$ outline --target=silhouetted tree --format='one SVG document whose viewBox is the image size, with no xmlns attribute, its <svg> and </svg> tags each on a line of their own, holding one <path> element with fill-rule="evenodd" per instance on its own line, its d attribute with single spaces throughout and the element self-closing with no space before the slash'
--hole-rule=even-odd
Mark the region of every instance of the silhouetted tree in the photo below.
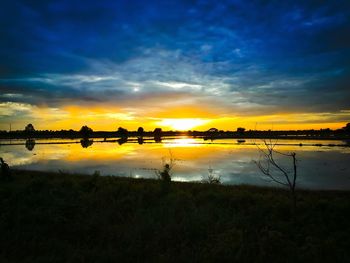
<svg viewBox="0 0 350 263">
<path fill-rule="evenodd" d="M 297 176 L 297 161 L 295 152 L 287 153 L 283 153 L 278 151 L 274 149 L 276 143 L 272 143 L 271 140 L 268 142 L 264 139 L 264 150 L 257 145 L 260 152 L 260 157 L 259 161 L 254 161 L 262 173 L 272 180 L 274 182 L 287 187 L 290 191 L 293 200 L 294 210 L 296 206 L 296 191 L 295 191 Z M 292 158 L 292 165 L 293 169 L 291 172 L 281 166 L 275 159 L 275 154 Z"/>
<path fill-rule="evenodd" d="M 143 127 L 139 127 L 137 131 L 138 136 L 143 136 L 144 131 Z"/>
<path fill-rule="evenodd" d="M 206 132 L 211 133 L 217 133 L 220 131 L 216 128 L 211 128 Z"/>
<path fill-rule="evenodd" d="M 34 132 L 35 131 L 34 127 L 31 123 L 27 125 L 26 124 L 25 131 L 26 132 Z"/>
<path fill-rule="evenodd" d="M 91 128 L 85 125 L 86 126 L 82 126 L 80 130 L 80 132 L 83 138 L 88 138 L 92 135 L 93 131 Z"/>
<path fill-rule="evenodd" d="M 237 129 L 237 133 L 242 134 L 245 132 L 245 128 L 240 127 L 238 128 Z"/>
<path fill-rule="evenodd" d="M 343 130 L 348 133 L 350 132 L 350 123 L 347 123 L 345 127 L 343 127 Z"/>
<path fill-rule="evenodd" d="M 161 136 L 162 130 L 161 128 L 155 128 L 154 133 L 153 131 L 154 135 L 155 136 Z"/>
<path fill-rule="evenodd" d="M 69 129 L 68 132 L 70 138 L 74 138 L 75 133 L 76 133 L 73 129 Z"/>
<path fill-rule="evenodd" d="M 204 137 L 205 140 L 208 139 L 212 140 L 218 136 L 219 130 L 216 128 L 210 128 L 207 132 L 206 130 L 207 137 Z"/>
<path fill-rule="evenodd" d="M 118 135 L 121 137 L 125 138 L 126 137 L 127 139 L 128 135 L 128 130 L 124 128 L 120 127 L 119 127 L 117 131 Z"/>
<path fill-rule="evenodd" d="M 27 150 L 32 151 L 34 148 L 35 144 L 35 140 L 33 139 L 27 139 L 25 143 L 25 148 L 26 146 Z"/>
</svg>

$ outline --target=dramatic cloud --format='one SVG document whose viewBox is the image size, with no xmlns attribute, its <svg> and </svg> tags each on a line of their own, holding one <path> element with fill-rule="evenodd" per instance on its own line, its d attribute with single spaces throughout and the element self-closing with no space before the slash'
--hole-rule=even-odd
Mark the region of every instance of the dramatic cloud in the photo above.
<svg viewBox="0 0 350 263">
<path fill-rule="evenodd" d="M 174 111 L 181 118 L 196 120 L 202 129 L 215 125 L 230 129 L 243 120 L 253 126 L 255 122 L 280 124 L 284 129 L 288 124 L 312 124 L 321 123 L 339 125 L 350 120 L 350 2 L 346 0 L 334 2 L 314 1 L 180 1 L 83 1 L 74 0 L 52 1 L 15 1 L 3 3 L 0 13 L 0 129 L 7 129 L 9 121 L 23 126 L 29 117 L 39 122 L 48 121 L 42 128 L 59 127 L 63 128 L 76 122 L 62 119 L 77 117 L 69 109 L 74 108 L 76 112 L 93 109 L 90 114 L 104 123 L 97 127 L 108 129 L 108 118 L 116 119 L 132 129 L 147 119 L 149 127 L 176 118 Z M 78 125 L 84 124 L 84 119 L 79 119 Z"/>
</svg>

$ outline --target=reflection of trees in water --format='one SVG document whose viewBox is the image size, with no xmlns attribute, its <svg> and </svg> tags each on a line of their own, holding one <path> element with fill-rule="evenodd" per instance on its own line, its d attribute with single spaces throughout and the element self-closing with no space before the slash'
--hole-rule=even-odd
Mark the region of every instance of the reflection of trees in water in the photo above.
<svg viewBox="0 0 350 263">
<path fill-rule="evenodd" d="M 162 140 L 162 129 L 160 128 L 156 128 L 153 133 L 154 135 L 154 139 L 156 143 L 160 143 Z"/>
<path fill-rule="evenodd" d="M 81 142 L 81 146 L 84 148 L 87 148 L 93 144 L 93 140 L 92 139 L 90 140 L 86 138 L 83 139 L 79 142 Z"/>
<path fill-rule="evenodd" d="M 117 140 L 117 141 L 119 145 L 121 145 L 127 142 L 128 141 L 128 137 L 123 137 Z"/>
<path fill-rule="evenodd" d="M 34 149 L 35 145 L 35 140 L 33 139 L 27 139 L 25 143 L 25 148 L 26 146 L 27 150 L 32 151 Z"/>
<path fill-rule="evenodd" d="M 156 128 L 153 133 L 154 135 L 154 139 L 156 143 L 160 143 L 162 140 L 162 129 L 160 128 Z"/>
<path fill-rule="evenodd" d="M 144 131 L 143 127 L 139 127 L 137 131 L 137 133 L 141 138 L 143 135 Z"/>
<path fill-rule="evenodd" d="M 144 141 L 143 137 L 138 137 L 137 139 L 139 145 L 140 143 L 140 145 L 144 143 Z"/>
<path fill-rule="evenodd" d="M 154 139 L 156 143 L 161 143 L 162 141 L 162 137 L 160 136 L 154 136 Z"/>
</svg>

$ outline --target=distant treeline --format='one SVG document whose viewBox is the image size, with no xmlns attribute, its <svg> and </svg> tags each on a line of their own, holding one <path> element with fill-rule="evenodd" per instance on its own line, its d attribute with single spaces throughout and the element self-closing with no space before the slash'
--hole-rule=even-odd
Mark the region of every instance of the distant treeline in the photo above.
<svg viewBox="0 0 350 263">
<path fill-rule="evenodd" d="M 32 124 L 27 125 L 24 130 L 10 131 L 0 131 L 0 139 L 33 138 L 69 138 L 73 139 L 78 138 L 109 138 L 148 137 L 158 138 L 172 136 L 185 136 L 200 137 L 206 139 L 235 138 L 277 138 L 281 139 L 286 138 L 291 139 L 295 138 L 312 139 L 350 139 L 350 122 L 344 128 L 333 130 L 329 129 L 329 128 L 317 130 L 302 130 L 276 131 L 270 130 L 266 131 L 252 130 L 246 130 L 243 128 L 239 128 L 235 131 L 225 131 L 212 128 L 206 131 L 195 131 L 191 130 L 187 131 L 162 131 L 161 127 L 151 131 L 146 131 L 140 126 L 137 131 L 128 131 L 127 129 L 120 127 L 115 131 L 94 131 L 87 126 L 83 126 L 79 131 L 73 130 L 62 130 L 58 131 L 48 130 L 35 130 Z"/>
</svg>

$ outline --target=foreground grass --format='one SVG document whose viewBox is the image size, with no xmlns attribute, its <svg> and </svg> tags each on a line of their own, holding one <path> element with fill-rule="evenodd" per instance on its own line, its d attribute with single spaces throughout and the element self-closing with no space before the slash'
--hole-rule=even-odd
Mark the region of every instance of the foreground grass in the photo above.
<svg viewBox="0 0 350 263">
<path fill-rule="evenodd" d="M 226 186 L 190 183 L 172 183 L 168 186 L 159 181 L 98 176 L 88 176 L 16 171 L 11 182 L 0 182 L 0 262 L 198 262 L 350 262 L 350 192 L 300 192 L 298 196 L 298 206 L 293 217 L 290 201 L 286 191 L 271 188 L 262 188 L 246 186 Z"/>
</svg>

